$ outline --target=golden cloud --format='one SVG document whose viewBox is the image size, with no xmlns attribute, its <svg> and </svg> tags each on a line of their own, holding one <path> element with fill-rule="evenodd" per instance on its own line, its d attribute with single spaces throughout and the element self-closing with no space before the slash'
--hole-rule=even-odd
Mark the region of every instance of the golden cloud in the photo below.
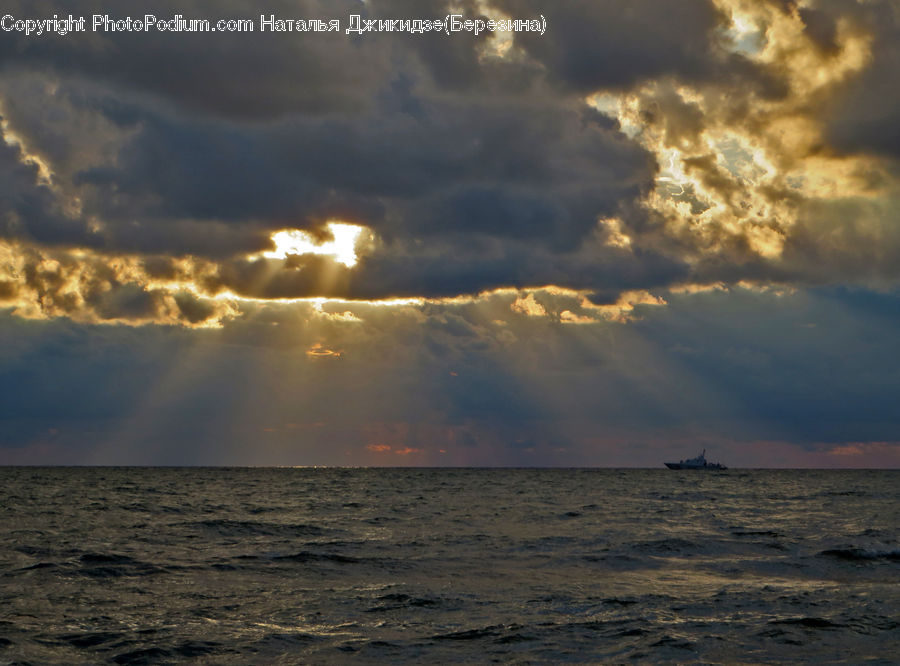
<svg viewBox="0 0 900 666">
<path fill-rule="evenodd" d="M 786 243 L 807 202 L 851 197 L 872 198 L 885 195 L 879 184 L 889 182 L 884 162 L 867 155 L 842 156 L 827 147 L 822 109 L 843 93 L 844 83 L 864 70 L 871 58 L 871 36 L 845 19 L 837 22 L 833 50 L 825 50 L 808 35 L 797 7 L 786 9 L 779 3 L 763 3 L 752 0 L 715 0 L 718 7 L 733 23 L 722 35 L 724 49 L 738 52 L 784 86 L 784 95 L 763 94 L 747 84 L 713 80 L 689 85 L 672 79 L 655 80 L 619 94 L 601 93 L 588 97 L 589 104 L 618 121 L 622 130 L 654 155 L 660 168 L 655 187 L 643 204 L 665 222 L 665 235 L 677 240 L 686 258 L 696 263 L 712 255 L 741 253 L 769 261 L 781 259 Z M 607 231 L 607 245 L 626 248 L 637 242 L 622 220 L 613 218 L 600 221 Z"/>
</svg>

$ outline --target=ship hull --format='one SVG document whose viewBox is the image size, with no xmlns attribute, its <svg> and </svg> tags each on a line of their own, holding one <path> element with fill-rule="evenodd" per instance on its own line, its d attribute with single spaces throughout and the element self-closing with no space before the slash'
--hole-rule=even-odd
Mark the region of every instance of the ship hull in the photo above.
<svg viewBox="0 0 900 666">
<path fill-rule="evenodd" d="M 666 467 L 672 470 L 726 470 L 726 467 L 717 463 L 702 465 L 690 465 L 679 463 L 675 463 L 665 462 Z"/>
</svg>

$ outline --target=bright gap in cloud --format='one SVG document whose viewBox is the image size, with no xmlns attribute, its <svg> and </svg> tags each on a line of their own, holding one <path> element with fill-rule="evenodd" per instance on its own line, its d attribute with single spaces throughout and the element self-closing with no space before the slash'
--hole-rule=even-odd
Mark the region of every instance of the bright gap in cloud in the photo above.
<svg viewBox="0 0 900 666">
<path fill-rule="evenodd" d="M 275 250 L 262 253 L 261 257 L 277 259 L 285 259 L 290 255 L 314 254 L 330 256 L 337 262 L 349 267 L 356 265 L 358 258 L 356 250 L 358 241 L 365 227 L 345 223 L 329 222 L 325 225 L 334 239 L 323 242 L 317 242 L 314 236 L 305 231 L 294 229 L 283 230 L 274 233 L 271 238 L 275 245 Z"/>
<path fill-rule="evenodd" d="M 727 13 L 731 14 L 731 24 L 721 31 L 726 47 L 732 51 L 752 58 L 760 54 L 767 42 L 765 25 L 760 25 L 760 14 L 754 16 L 752 12 L 747 10 L 731 0 L 718 0 L 717 4 Z"/>
</svg>

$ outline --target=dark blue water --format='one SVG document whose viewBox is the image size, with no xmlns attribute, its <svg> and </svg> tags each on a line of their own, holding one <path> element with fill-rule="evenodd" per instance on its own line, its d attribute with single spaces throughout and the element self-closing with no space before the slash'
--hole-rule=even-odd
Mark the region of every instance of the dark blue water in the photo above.
<svg viewBox="0 0 900 666">
<path fill-rule="evenodd" d="M 673 472 L 661 470 L 196 469 L 96 468 L 0 468 L 0 663 L 460 663 L 899 663 L 900 643 L 900 473 L 893 471 L 771 471 Z"/>
</svg>

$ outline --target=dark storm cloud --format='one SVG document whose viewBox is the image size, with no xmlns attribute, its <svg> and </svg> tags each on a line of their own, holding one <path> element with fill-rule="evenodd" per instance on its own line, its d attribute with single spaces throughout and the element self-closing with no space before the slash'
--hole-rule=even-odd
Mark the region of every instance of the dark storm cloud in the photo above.
<svg viewBox="0 0 900 666">
<path fill-rule="evenodd" d="M 834 281 L 834 274 L 839 274 L 849 283 L 865 283 L 885 287 L 900 279 L 900 232 L 893 216 L 886 216 L 881 205 L 860 203 L 851 199 L 827 204 L 812 204 L 793 230 L 785 249 L 784 269 L 786 278 L 797 281 L 804 279 L 813 284 L 826 284 Z M 895 207 L 900 203 L 896 197 L 891 201 Z"/>
<path fill-rule="evenodd" d="M 807 7 L 798 10 L 800 16 L 803 21 L 805 28 L 805 33 L 811 38 L 826 52 L 834 52 L 837 47 L 836 36 L 837 38 L 837 31 L 836 18 L 821 10 Z"/>
<path fill-rule="evenodd" d="M 634 254 L 611 248 L 602 247 L 593 252 L 566 254 L 536 251 L 527 244 L 511 243 L 480 253 L 473 251 L 471 246 L 462 241 L 459 245 L 439 246 L 438 256 L 406 256 L 391 254 L 364 261 L 359 270 L 357 289 L 364 295 L 370 290 L 370 298 L 379 292 L 394 295 L 412 295 L 417 292 L 445 296 L 479 292 L 501 285 L 519 287 L 556 284 L 578 289 L 600 291 L 604 285 L 615 285 L 614 290 L 642 288 L 670 283 L 688 277 L 689 269 L 683 263 L 650 251 Z"/>
<path fill-rule="evenodd" d="M 146 216 L 228 221 L 236 225 L 259 221 L 270 226 L 293 224 L 302 228 L 319 224 L 328 217 L 341 215 L 352 218 L 377 216 L 379 206 L 348 189 L 328 172 L 329 160 L 339 173 L 363 169 L 351 146 L 344 150 L 344 143 L 353 138 L 345 124 L 319 125 L 315 120 L 277 127 L 194 121 L 146 114 L 135 137 L 124 145 L 117 156 L 118 165 L 86 169 L 74 175 L 75 184 L 96 187 L 99 209 L 108 217 Z"/>
<path fill-rule="evenodd" d="M 838 149 L 849 152 L 866 152 L 886 155 L 896 159 L 900 156 L 900 125 L 896 122 L 900 114 L 900 89 L 896 84 L 897 73 L 900 69 L 900 13 L 895 2 L 888 0 L 864 3 L 850 3 L 840 0 L 823 0 L 815 19 L 807 23 L 812 30 L 822 31 L 822 23 L 827 30 L 829 23 L 840 19 L 851 22 L 871 35 L 871 61 L 861 75 L 849 83 L 842 98 L 830 115 L 829 138 Z"/>
<path fill-rule="evenodd" d="M 605 89 L 626 88 L 650 79 L 672 76 L 689 81 L 729 78 L 737 73 L 746 78 L 746 84 L 760 85 L 771 93 L 778 92 L 772 82 L 746 60 L 720 49 L 715 31 L 726 26 L 729 19 L 707 0 L 681 0 L 677 2 L 659 2 L 655 0 L 562 0 L 550 3 L 539 0 L 501 0 L 493 4 L 512 16 L 545 16 L 551 33 L 549 38 L 533 33 L 516 34 L 516 42 L 547 69 L 549 78 L 554 85 L 585 93 Z"/>
<path fill-rule="evenodd" d="M 423 99 L 420 119 L 378 108 L 353 118 L 298 118 L 266 126 L 202 123 L 156 116 L 145 116 L 135 137 L 122 146 L 116 165 L 90 168 L 74 174 L 74 183 L 96 190 L 91 198 L 105 219 L 151 217 L 211 219 L 276 228 L 311 228 L 331 218 L 364 223 L 382 235 L 428 236 L 459 233 L 475 233 L 508 238 L 525 237 L 571 249 L 595 226 L 598 216 L 614 214 L 620 201 L 633 198 L 650 188 L 654 164 L 641 149 L 587 115 L 567 106 L 527 99 L 488 99 L 446 102 Z"/>
<path fill-rule="evenodd" d="M 592 2 L 588 0 L 567 0 L 551 3 L 536 1 L 502 1 L 494 4 L 512 16 L 544 14 L 556 38 L 544 39 L 535 33 L 517 36 L 516 40 L 533 56 L 548 67 L 554 79 L 586 92 L 612 87 L 626 87 L 640 80 L 672 73 L 706 72 L 709 65 L 710 34 L 722 19 L 711 4 L 703 0 L 690 0 L 673 3 L 660 3 L 653 0 L 618 0 L 611 2 Z"/>
<path fill-rule="evenodd" d="M 713 153 L 688 156 L 680 166 L 701 185 L 726 202 L 736 218 L 705 222 L 702 229 L 674 225 L 645 205 L 661 171 L 656 158 L 609 119 L 587 106 L 585 94 L 665 80 L 642 94 L 639 115 L 646 128 L 663 130 L 671 145 L 701 142 L 715 96 L 736 98 L 729 122 L 740 123 L 752 116 L 751 101 L 779 92 L 763 66 L 726 49 L 728 20 L 711 2 L 540 2 L 494 3 L 513 17 L 547 16 L 546 35 L 518 34 L 509 58 L 488 55 L 486 35 L 206 34 L 90 34 L 36 39 L 10 33 L 2 41 L 3 116 L 25 147 L 0 146 L 0 189 L 16 194 L 4 202 L 4 236 L 46 246 L 92 247 L 111 255 L 190 255 L 222 262 L 218 277 L 206 277 L 203 287 L 268 298 L 320 295 L 362 298 L 385 296 L 452 296 L 506 286 L 552 284 L 591 291 L 600 302 L 614 302 L 622 290 L 662 287 L 676 282 L 803 279 L 826 237 L 804 223 L 785 243 L 791 257 L 811 257 L 801 268 L 761 257 L 752 235 L 764 227 L 779 236 L 792 233 L 778 218 L 746 222 L 739 183 Z M 140 12 L 217 19 L 275 14 L 287 18 L 340 18 L 344 28 L 351 13 L 385 19 L 443 16 L 446 4 L 405 1 L 345 2 L 191 4 L 151 3 Z M 330 218 L 369 226 L 381 242 L 352 271 L 315 257 L 279 263 L 246 258 L 271 248 L 270 232 L 286 228 L 320 231 Z M 839 15 L 876 34 L 873 66 L 864 72 L 860 94 L 877 89 L 894 62 L 896 18 L 884 3 L 857 7 L 825 2 L 799 12 L 805 31 L 825 53 L 833 50 Z M 881 129 L 881 118 L 892 116 L 890 93 L 860 109 L 837 109 L 832 132 L 844 149 L 891 151 L 891 128 Z M 628 251 L 596 240 L 598 219 L 617 216 L 633 242 Z M 98 3 L 71 6 L 49 3 L 42 12 L 113 13 Z M 53 185 L 41 184 L 37 167 L 27 164 L 26 149 L 48 162 Z M 683 82 L 710 93 L 710 99 L 681 97 Z M 772 186 L 772 202 L 790 199 L 790 188 Z M 9 10 L 22 15 L 34 11 L 23 3 Z M 476 4 L 464 3 L 460 11 L 476 16 Z M 124 296 L 113 303 L 140 309 Z M 781 2 L 784 15 L 800 10 Z"/>
<path fill-rule="evenodd" d="M 356 266 L 348 268 L 325 255 L 289 255 L 286 260 L 261 258 L 221 262 L 217 271 L 196 280 L 199 287 L 210 295 L 225 289 L 242 296 L 267 299 L 322 296 L 348 299 L 437 298 L 476 294 L 501 287 L 523 288 L 538 285 L 560 285 L 589 292 L 597 304 L 614 303 L 622 290 L 653 288 L 684 281 L 695 275 L 686 263 L 652 250 L 625 251 L 595 242 L 576 252 L 560 253 L 524 241 L 488 239 L 479 241 L 460 234 L 455 237 L 438 239 L 425 246 L 396 243 L 360 260 Z"/>
<path fill-rule="evenodd" d="M 186 254 L 215 258 L 223 258 L 271 249 L 269 231 L 252 224 L 241 225 L 231 224 L 215 219 L 200 220 L 193 218 L 170 218 L 151 215 L 145 215 L 127 223 L 107 225 L 99 235 L 102 239 L 102 248 L 113 253 L 121 252 L 154 255 L 162 253 L 170 253 L 177 256 Z"/>
<path fill-rule="evenodd" d="M 4 42 L 7 116 L 30 150 L 47 157 L 59 190 L 49 200 L 59 206 L 78 197 L 80 219 L 58 230 L 44 215 L 23 216 L 34 230 L 7 229 L 7 237 L 32 239 L 46 245 L 93 246 L 110 253 L 193 255 L 217 259 L 269 250 L 268 233 L 281 228 L 318 229 L 329 218 L 367 225 L 388 242 L 423 243 L 430 251 L 460 252 L 466 236 L 528 241 L 535 254 L 525 258 L 530 265 L 576 249 L 594 230 L 598 218 L 615 214 L 622 203 L 641 197 L 652 188 L 656 165 L 649 155 L 585 105 L 578 95 L 552 93 L 534 61 L 481 57 L 484 37 L 428 35 L 273 35 L 95 34 L 33 40 L 12 33 Z M 273 13 L 295 18 L 338 17 L 344 26 L 350 13 L 392 18 L 444 12 L 443 3 L 348 3 L 234 4 L 209 6 L 156 3 L 140 11 L 216 18 Z M 442 271 L 390 277 L 397 287 L 360 278 L 348 284 L 348 295 L 428 288 L 422 295 L 449 293 L 467 285 L 494 288 L 534 273 L 532 268 L 482 266 L 462 257 L 453 265 L 475 271 L 450 285 L 431 285 Z M 309 282 L 293 271 L 277 277 L 265 293 L 304 296 Z M 407 268 L 428 268 L 422 258 L 411 258 Z M 63 14 L 73 8 L 47 6 Z M 101 9 L 84 5 L 81 14 Z"/>
<path fill-rule="evenodd" d="M 83 220 L 65 213 L 49 183 L 41 182 L 40 169 L 34 162 L 24 162 L 22 146 L 0 141 L 0 210 L 0 237 L 13 238 L 22 238 L 42 243 L 87 246 L 96 245 L 97 239 L 87 229 Z"/>
<path fill-rule="evenodd" d="M 40 68 L 50 66 L 60 73 L 100 80 L 119 88 L 152 92 L 196 113 L 252 119 L 259 119 L 293 113 L 319 113 L 336 110 L 351 110 L 365 104 L 388 66 L 383 53 L 364 42 L 346 39 L 343 33 L 321 34 L 310 40 L 296 34 L 276 34 L 259 32 L 259 16 L 271 14 L 288 19 L 339 18 L 345 26 L 348 15 L 363 6 L 356 0 L 319 1 L 307 0 L 252 2 L 237 0 L 216 3 L 151 1 L 140 5 L 111 5 L 101 2 L 46 2 L 39 5 L 43 16 L 81 14 L 90 22 L 93 14 L 109 15 L 111 19 L 140 18 L 150 13 L 165 21 L 180 13 L 185 19 L 250 19 L 258 24 L 254 33 L 100 32 L 57 39 L 31 39 L 16 34 L 4 35 L 0 55 L 3 61 Z M 36 8 L 32 2 L 11 3 L 4 10 L 17 17 L 33 17 Z"/>
</svg>

